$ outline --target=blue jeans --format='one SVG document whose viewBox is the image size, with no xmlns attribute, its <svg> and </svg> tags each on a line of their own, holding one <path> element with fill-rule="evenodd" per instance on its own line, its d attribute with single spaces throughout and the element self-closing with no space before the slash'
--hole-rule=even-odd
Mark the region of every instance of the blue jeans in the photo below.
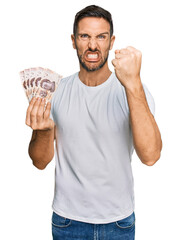
<svg viewBox="0 0 182 240">
<path fill-rule="evenodd" d="M 128 217 L 124 219 L 114 222 L 105 224 L 95 224 L 78 221 L 72 220 L 58 215 L 54 212 L 53 211 L 52 220 L 52 230 L 53 240 L 134 240 L 135 238 L 135 214 L 134 212 Z"/>
</svg>

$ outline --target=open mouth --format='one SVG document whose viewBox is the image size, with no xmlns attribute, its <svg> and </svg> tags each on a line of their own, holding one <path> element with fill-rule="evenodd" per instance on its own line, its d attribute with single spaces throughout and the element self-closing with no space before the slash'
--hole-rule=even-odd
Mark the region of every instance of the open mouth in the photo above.
<svg viewBox="0 0 182 240">
<path fill-rule="evenodd" d="M 86 61 L 92 62 L 96 62 L 100 60 L 100 54 L 97 52 L 92 52 L 88 51 L 87 53 L 86 51 L 85 57 Z"/>
</svg>

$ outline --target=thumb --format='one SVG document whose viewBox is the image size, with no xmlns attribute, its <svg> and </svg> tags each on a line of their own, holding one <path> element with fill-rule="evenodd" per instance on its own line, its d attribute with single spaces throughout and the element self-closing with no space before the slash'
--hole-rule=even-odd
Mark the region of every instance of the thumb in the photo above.
<svg viewBox="0 0 182 240">
<path fill-rule="evenodd" d="M 114 67 L 116 67 L 117 63 L 117 59 L 114 59 L 111 61 Z"/>
</svg>

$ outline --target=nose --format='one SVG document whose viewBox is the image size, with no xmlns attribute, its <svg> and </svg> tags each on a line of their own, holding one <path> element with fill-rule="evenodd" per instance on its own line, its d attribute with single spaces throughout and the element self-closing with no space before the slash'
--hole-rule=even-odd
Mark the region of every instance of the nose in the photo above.
<svg viewBox="0 0 182 240">
<path fill-rule="evenodd" d="M 89 40 L 88 47 L 93 50 L 97 49 L 97 43 L 96 39 L 92 38 Z"/>
</svg>

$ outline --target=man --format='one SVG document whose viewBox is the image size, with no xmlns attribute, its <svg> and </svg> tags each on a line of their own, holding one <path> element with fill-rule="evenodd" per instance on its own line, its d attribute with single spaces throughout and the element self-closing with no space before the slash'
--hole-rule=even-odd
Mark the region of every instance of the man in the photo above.
<svg viewBox="0 0 182 240">
<path fill-rule="evenodd" d="M 54 139 L 56 139 L 56 153 L 55 157 L 56 163 L 55 192 L 53 204 L 52 231 L 54 240 L 61 239 L 106 239 L 111 240 L 134 239 L 135 231 L 133 180 L 131 165 L 131 158 L 134 148 L 142 163 L 151 166 L 159 159 L 162 146 L 160 133 L 154 118 L 154 104 L 152 96 L 147 89 L 141 82 L 140 76 L 141 58 L 141 52 L 132 47 L 115 51 L 115 58 L 112 62 L 116 73 L 110 71 L 108 65 L 108 55 L 114 44 L 113 27 L 111 14 L 102 8 L 93 5 L 85 8 L 75 15 L 74 32 L 71 36 L 73 47 L 77 52 L 80 65 L 80 71 L 66 78 L 62 79 L 54 96 L 51 104 L 48 104 L 44 113 L 44 100 L 32 99 L 27 111 L 26 122 L 33 130 L 32 138 L 29 147 L 29 154 L 37 168 L 44 169 L 54 156 Z"/>
</svg>

